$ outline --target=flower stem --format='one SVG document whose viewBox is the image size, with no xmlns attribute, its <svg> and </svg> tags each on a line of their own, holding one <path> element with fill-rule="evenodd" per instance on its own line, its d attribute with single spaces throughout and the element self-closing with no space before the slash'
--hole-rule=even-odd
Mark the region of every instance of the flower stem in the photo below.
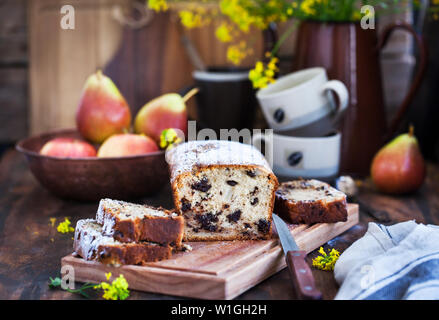
<svg viewBox="0 0 439 320">
<path fill-rule="evenodd" d="M 280 48 L 284 42 L 291 34 L 297 27 L 299 25 L 299 21 L 295 21 L 282 35 L 276 43 L 272 51 L 271 52 L 271 56 L 275 57 L 277 53 Z"/>
</svg>

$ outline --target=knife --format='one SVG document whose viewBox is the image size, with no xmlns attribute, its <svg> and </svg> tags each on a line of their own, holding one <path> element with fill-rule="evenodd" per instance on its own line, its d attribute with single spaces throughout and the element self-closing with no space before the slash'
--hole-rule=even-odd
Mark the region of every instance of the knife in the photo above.
<svg viewBox="0 0 439 320">
<path fill-rule="evenodd" d="M 277 215 L 273 213 L 273 219 L 280 241 L 282 247 L 285 254 L 286 261 L 290 274 L 298 299 L 307 300 L 318 300 L 322 299 L 322 293 L 316 288 L 312 272 L 305 259 L 307 255 L 305 251 L 299 249 L 286 223 Z"/>
</svg>

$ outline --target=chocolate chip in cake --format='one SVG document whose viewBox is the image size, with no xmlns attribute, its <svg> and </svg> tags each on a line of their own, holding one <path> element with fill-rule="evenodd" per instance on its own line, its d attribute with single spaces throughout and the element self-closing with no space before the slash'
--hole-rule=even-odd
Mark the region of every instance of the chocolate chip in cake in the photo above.
<svg viewBox="0 0 439 320">
<path fill-rule="evenodd" d="M 241 215 L 241 210 L 236 210 L 236 211 L 228 215 L 227 216 L 228 221 L 231 222 L 235 222 L 235 223 L 240 219 Z"/>
<path fill-rule="evenodd" d="M 252 200 L 251 199 L 251 203 L 250 201 L 251 205 L 256 205 L 259 201 L 259 200 L 257 197 Z"/>
<path fill-rule="evenodd" d="M 249 229 L 250 227 L 251 229 L 251 225 L 248 223 L 244 223 L 244 227 Z"/>
<path fill-rule="evenodd" d="M 258 230 L 260 232 L 267 234 L 270 230 L 271 223 L 265 219 L 260 219 L 257 224 Z"/>
<path fill-rule="evenodd" d="M 256 172 L 253 170 L 246 170 L 246 174 L 251 177 L 252 177 L 252 178 L 256 176 Z"/>
<path fill-rule="evenodd" d="M 115 230 L 114 233 L 114 237 L 117 237 L 122 239 L 124 236 L 124 234 L 119 230 Z"/>
<path fill-rule="evenodd" d="M 231 206 L 228 204 L 224 204 L 223 207 L 225 209 L 227 209 Z"/>
<path fill-rule="evenodd" d="M 253 191 L 250 192 L 250 196 L 251 194 L 252 196 L 256 194 L 259 190 L 259 189 L 256 185 L 253 190 Z"/>
<path fill-rule="evenodd" d="M 184 213 L 185 212 L 191 209 L 191 203 L 186 200 L 188 199 L 184 198 L 181 201 L 181 209 Z"/>
<path fill-rule="evenodd" d="M 209 231 L 215 231 L 217 227 L 214 225 L 212 224 L 218 222 L 218 217 L 210 212 L 205 214 L 196 215 L 195 218 L 198 222 L 200 225 L 202 229 Z"/>
<path fill-rule="evenodd" d="M 228 180 L 226 181 L 228 185 L 233 186 L 234 186 L 238 184 L 239 183 L 233 180 Z"/>
<path fill-rule="evenodd" d="M 205 177 L 203 177 L 200 181 L 193 184 L 192 184 L 191 188 L 202 192 L 207 192 L 211 187 L 207 178 Z"/>
<path fill-rule="evenodd" d="M 101 259 L 104 259 L 110 256 L 110 254 L 105 250 L 103 250 L 99 255 Z"/>
</svg>

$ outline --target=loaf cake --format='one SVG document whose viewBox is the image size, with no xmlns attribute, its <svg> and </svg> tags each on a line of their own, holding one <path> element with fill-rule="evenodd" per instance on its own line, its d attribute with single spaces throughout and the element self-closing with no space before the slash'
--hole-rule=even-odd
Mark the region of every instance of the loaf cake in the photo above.
<svg viewBox="0 0 439 320">
<path fill-rule="evenodd" d="M 255 148 L 249 145 L 236 142 L 211 140 L 209 141 L 190 141 L 167 151 L 166 158 L 169 165 L 175 208 L 184 217 L 185 223 L 184 240 L 189 241 L 260 239 L 267 239 L 271 237 L 272 225 L 272 212 L 274 204 L 274 192 L 278 185 L 278 181 L 262 154 Z"/>
<path fill-rule="evenodd" d="M 347 208 L 346 195 L 332 187 L 328 184 L 317 180 L 296 180 L 282 183 L 276 192 L 275 212 L 288 222 L 296 224 L 326 223 L 330 223 L 347 220 Z"/>
<path fill-rule="evenodd" d="M 85 219 L 77 221 L 74 240 L 74 251 L 85 260 L 95 260 L 107 264 L 118 266 L 124 264 L 130 264 L 141 265 L 147 262 L 152 262 L 170 258 L 173 249 L 167 245 L 161 245 L 149 242 L 127 243 L 123 243 L 114 239 L 113 237 L 103 235 L 102 230 L 102 226 L 97 223 L 95 219 Z"/>
<path fill-rule="evenodd" d="M 160 208 L 156 208 L 145 205 L 134 204 L 122 201 L 107 199 L 101 199 L 96 216 L 97 222 L 103 226 L 103 234 L 112 237 L 121 242 L 131 242 L 146 241 L 155 242 L 161 244 L 168 244 L 172 246 L 180 247 L 182 242 L 184 226 L 184 221 L 183 217 L 178 215 L 174 212 Z"/>
</svg>

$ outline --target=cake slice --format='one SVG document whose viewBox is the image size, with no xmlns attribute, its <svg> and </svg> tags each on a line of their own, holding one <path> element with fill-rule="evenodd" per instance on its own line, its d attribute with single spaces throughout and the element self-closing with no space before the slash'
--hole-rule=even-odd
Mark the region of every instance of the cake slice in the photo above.
<svg viewBox="0 0 439 320">
<path fill-rule="evenodd" d="M 77 221 L 74 240 L 74 251 L 85 260 L 95 260 L 103 263 L 117 266 L 127 264 L 141 265 L 150 262 L 158 261 L 169 258 L 172 252 L 172 248 L 167 245 L 162 246 L 158 244 L 146 242 L 132 243 L 123 243 L 114 239 L 113 237 L 102 235 L 102 226 L 92 219 L 85 219 Z"/>
<path fill-rule="evenodd" d="M 294 224 L 329 223 L 347 220 L 347 208 L 346 195 L 332 187 L 328 184 L 317 180 L 296 180 L 282 183 L 276 192 L 275 212 L 287 221 Z"/>
<path fill-rule="evenodd" d="M 178 215 L 174 212 L 160 208 L 156 208 L 145 205 L 134 204 L 122 201 L 107 199 L 101 199 L 96 216 L 97 222 L 103 226 L 103 235 L 111 236 L 117 240 L 123 242 L 131 242 L 146 241 L 155 242 L 161 244 L 168 244 L 172 246 L 180 247 L 182 242 L 184 227 L 184 221 L 183 217 Z"/>
<path fill-rule="evenodd" d="M 211 140 L 209 141 L 192 141 L 177 146 L 167 152 L 166 157 L 170 168 L 171 182 L 175 207 L 184 218 L 185 222 L 184 240 L 191 241 L 261 239 L 267 239 L 271 237 L 272 227 L 272 212 L 274 204 L 274 192 L 278 185 L 277 179 L 263 156 L 257 149 L 249 145 L 236 142 Z"/>
</svg>

